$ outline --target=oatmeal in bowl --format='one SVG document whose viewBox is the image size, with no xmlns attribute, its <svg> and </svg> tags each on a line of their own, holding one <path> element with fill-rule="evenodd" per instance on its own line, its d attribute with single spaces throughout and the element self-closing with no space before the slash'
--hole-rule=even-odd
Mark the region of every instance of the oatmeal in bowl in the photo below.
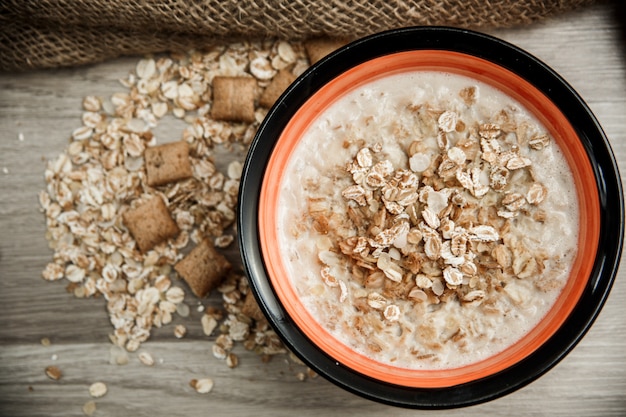
<svg viewBox="0 0 626 417">
<path fill-rule="evenodd" d="M 529 55 L 502 41 L 472 32 L 443 28 L 411 28 L 380 34 L 348 45 L 319 63 L 297 80 L 269 113 L 250 150 L 240 192 L 239 230 L 244 264 L 260 306 L 290 348 L 317 371 L 339 385 L 368 398 L 396 405 L 423 408 L 455 407 L 489 400 L 521 387 L 548 370 L 576 344 L 596 317 L 612 284 L 619 258 L 623 229 L 623 206 L 619 176 L 606 138 L 586 105 L 558 75 Z M 618 231 L 618 240 L 605 244 L 611 231 Z"/>
</svg>

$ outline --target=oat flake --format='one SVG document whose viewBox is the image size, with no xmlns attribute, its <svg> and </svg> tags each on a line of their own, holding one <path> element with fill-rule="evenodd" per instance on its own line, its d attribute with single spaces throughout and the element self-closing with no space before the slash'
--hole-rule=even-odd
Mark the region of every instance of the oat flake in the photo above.
<svg viewBox="0 0 626 417">
<path fill-rule="evenodd" d="M 107 385 L 102 382 L 96 382 L 89 386 L 89 392 L 92 397 L 97 398 L 104 396 L 107 392 Z"/>
</svg>

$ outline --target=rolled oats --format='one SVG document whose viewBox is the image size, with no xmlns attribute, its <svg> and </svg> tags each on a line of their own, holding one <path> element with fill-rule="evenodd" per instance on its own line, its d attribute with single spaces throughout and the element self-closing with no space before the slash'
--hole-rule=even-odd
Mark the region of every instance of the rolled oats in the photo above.
<svg viewBox="0 0 626 417">
<path fill-rule="evenodd" d="M 97 408 L 96 403 L 93 401 L 87 401 L 83 406 L 82 410 L 85 415 L 88 416 L 92 416 L 95 412 Z"/>
<path fill-rule="evenodd" d="M 551 141 L 550 142 L 550 137 L 546 134 L 542 134 L 536 136 L 529 140 L 528 144 L 530 148 L 534 149 L 535 150 L 539 150 L 543 149 L 549 145 Z"/>
<path fill-rule="evenodd" d="M 547 189 L 542 185 L 538 183 L 533 183 L 529 188 L 526 195 L 526 198 L 529 204 L 535 205 L 539 205 L 546 197 L 547 193 Z"/>
<path fill-rule="evenodd" d="M 367 302 L 370 307 L 377 310 L 382 310 L 387 305 L 387 301 L 384 296 L 376 292 L 370 292 L 367 297 Z"/>
<path fill-rule="evenodd" d="M 456 129 L 456 127 L 458 120 L 458 116 L 456 112 L 447 110 L 440 115 L 438 119 L 438 123 L 439 127 L 442 131 L 447 133 L 452 132 Z"/>
<path fill-rule="evenodd" d="M 212 352 L 214 357 L 221 360 L 226 359 L 226 358 L 228 354 L 227 350 L 223 347 L 215 343 L 212 347 Z"/>
<path fill-rule="evenodd" d="M 63 374 L 61 370 L 56 366 L 49 366 L 45 368 L 45 373 L 47 377 L 55 381 L 60 380 Z"/>
<path fill-rule="evenodd" d="M 154 359 L 150 353 L 145 351 L 143 351 L 138 354 L 138 357 L 141 363 L 147 366 L 153 366 L 155 362 Z"/>
<path fill-rule="evenodd" d="M 217 320 L 215 318 L 206 314 L 202 316 L 201 322 L 203 331 L 205 335 L 210 336 L 212 335 L 213 331 L 217 328 L 218 324 Z"/>
<path fill-rule="evenodd" d="M 254 77 L 255 77 L 259 80 L 266 81 L 271 79 L 275 76 L 277 72 L 272 66 L 270 62 L 264 57 L 257 57 L 250 62 L 250 71 Z"/>
<path fill-rule="evenodd" d="M 422 172 L 427 170 L 431 164 L 431 159 L 427 154 L 421 153 L 415 153 L 410 157 L 409 162 L 409 166 L 412 171 L 417 172 Z"/>
<path fill-rule="evenodd" d="M 463 275 L 461 271 L 454 267 L 448 266 L 443 271 L 443 276 L 448 285 L 453 286 L 457 286 L 463 284 Z"/>
<path fill-rule="evenodd" d="M 174 330 L 174 334 L 176 338 L 180 339 L 186 336 L 187 330 L 185 326 L 181 324 L 179 324 L 175 326 Z"/>
<path fill-rule="evenodd" d="M 394 322 L 399 320 L 401 316 L 401 312 L 399 307 L 396 305 L 391 304 L 391 305 L 386 306 L 384 310 L 383 315 L 385 319 L 391 322 Z"/>
<path fill-rule="evenodd" d="M 237 367 L 239 363 L 239 359 L 237 355 L 233 353 L 229 353 L 226 358 L 226 363 L 229 368 L 233 368 Z"/>
<path fill-rule="evenodd" d="M 186 304 L 184 302 L 180 302 L 182 303 L 177 304 L 175 310 L 178 315 L 184 318 L 189 316 L 190 312 L 190 307 Z"/>
<path fill-rule="evenodd" d="M 107 393 L 108 389 L 105 383 L 101 382 L 96 382 L 92 384 L 91 384 L 89 388 L 89 393 L 92 397 L 97 398 L 102 397 Z"/>
<path fill-rule="evenodd" d="M 193 380 L 190 384 L 198 393 L 203 394 L 211 392 L 213 388 L 214 384 L 213 380 L 209 378 L 204 378 L 197 380 Z"/>
<path fill-rule="evenodd" d="M 89 95 L 84 97 L 82 104 L 83 105 L 83 109 L 90 112 L 97 112 L 101 110 L 101 101 L 98 97 Z"/>
</svg>

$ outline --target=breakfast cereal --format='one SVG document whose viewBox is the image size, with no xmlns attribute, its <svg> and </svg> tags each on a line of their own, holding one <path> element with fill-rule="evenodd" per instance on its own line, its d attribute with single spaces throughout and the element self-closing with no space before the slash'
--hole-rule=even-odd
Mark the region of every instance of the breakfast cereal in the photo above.
<svg viewBox="0 0 626 417">
<path fill-rule="evenodd" d="M 546 315 L 566 281 L 577 249 L 578 207 L 572 175 L 561 151 L 544 126 L 518 102 L 485 83 L 459 75 L 430 71 L 415 71 L 378 78 L 345 94 L 321 113 L 303 133 L 285 168 L 280 188 L 277 218 L 279 246 L 285 255 L 283 264 L 299 297 L 310 314 L 336 339 L 359 353 L 383 363 L 411 369 L 438 369 L 459 367 L 485 359 L 515 343 Z"/>
</svg>

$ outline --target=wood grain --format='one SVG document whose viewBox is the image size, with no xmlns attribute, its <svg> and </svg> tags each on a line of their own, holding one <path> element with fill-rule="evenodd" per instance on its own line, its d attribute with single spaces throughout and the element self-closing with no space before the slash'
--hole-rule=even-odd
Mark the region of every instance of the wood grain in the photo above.
<svg viewBox="0 0 626 417">
<path fill-rule="evenodd" d="M 109 323 L 102 299 L 79 300 L 66 293 L 63 283 L 47 283 L 40 278 L 41 271 L 52 255 L 44 238 L 45 226 L 36 195 L 43 186 L 44 162 L 62 152 L 73 129 L 80 125 L 81 99 L 88 94 L 107 96 L 122 89 L 117 80 L 134 68 L 136 56 L 96 65 L 71 69 L 0 75 L 0 299 L 0 414 L 4 416 L 81 416 L 83 404 L 89 400 L 88 387 L 93 381 L 106 381 L 110 391 L 97 401 L 96 416 L 170 416 L 174 415 L 257 416 L 377 415 L 414 416 L 423 412 L 398 409 L 364 400 L 318 378 L 300 382 L 296 379 L 297 367 L 283 356 L 263 365 L 257 356 L 239 349 L 241 365 L 233 371 L 211 356 L 209 339 L 201 333 L 199 314 L 193 307 L 191 316 L 183 320 L 190 332 L 183 341 L 173 338 L 173 326 L 158 330 L 143 347 L 158 360 L 152 368 L 141 364 L 133 354 L 129 365 L 109 365 Z M 528 386 L 501 399 L 467 409 L 427 413 L 431 415 L 496 416 L 626 416 L 626 271 L 621 268 L 610 296 L 597 321 L 581 343 L 555 368 Z M 561 74 L 586 100 L 608 135 L 620 167 L 626 167 L 626 62 L 622 6 L 606 3 L 533 26 L 491 32 L 537 56 Z M 211 394 L 199 395 L 188 384 L 192 378 L 213 377 L 216 386 Z M 157 138 L 179 138 L 181 125 L 174 122 L 160 126 Z M 44 368 L 54 363 L 65 373 L 59 382 L 46 378 Z M 39 343 L 44 336 L 53 342 L 48 348 Z M 187 302 L 193 306 L 198 302 L 188 295 Z M 205 303 L 220 303 L 215 298 Z"/>
</svg>

